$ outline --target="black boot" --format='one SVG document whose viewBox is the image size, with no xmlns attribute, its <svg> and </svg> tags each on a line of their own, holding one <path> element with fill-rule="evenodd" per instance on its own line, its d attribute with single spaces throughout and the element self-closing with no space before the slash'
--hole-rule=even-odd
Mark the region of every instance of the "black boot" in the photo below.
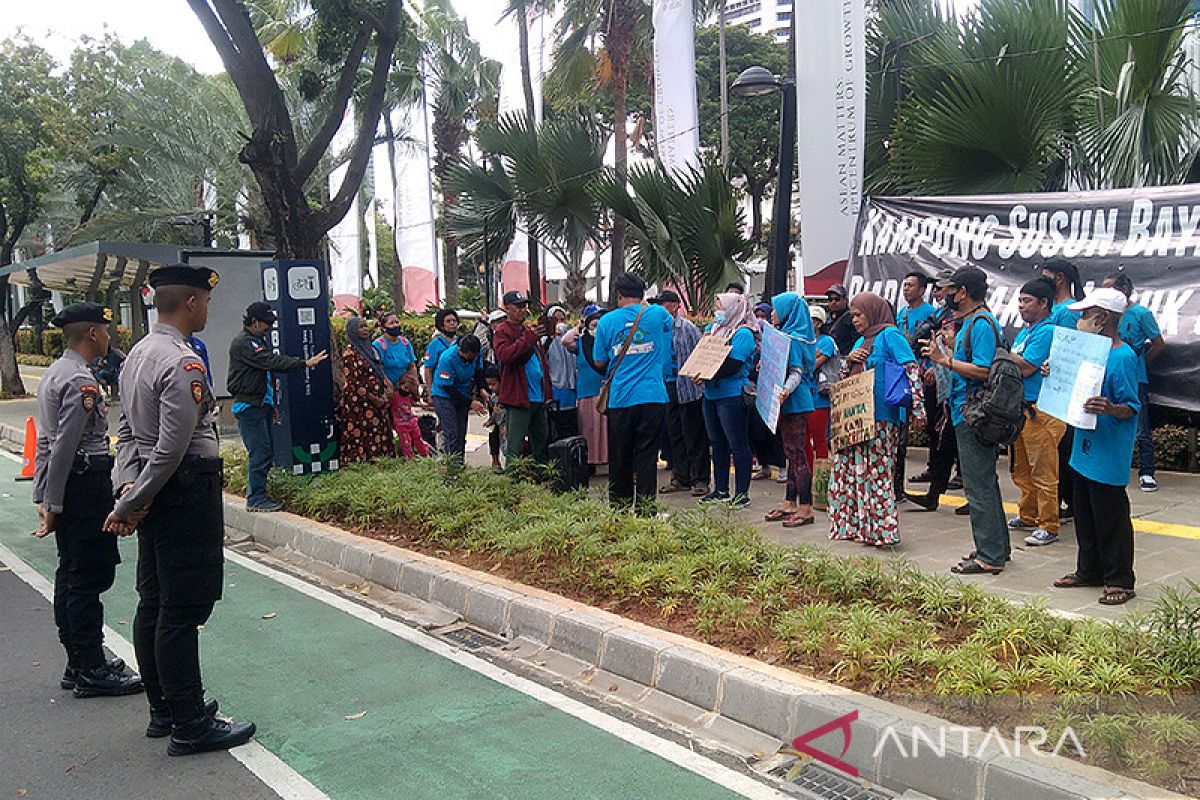
<svg viewBox="0 0 1200 800">
<path fill-rule="evenodd" d="M 224 750 L 239 746 L 249 741 L 256 731 L 256 726 L 252 723 L 236 723 L 216 717 L 203 715 L 188 723 L 174 727 L 168 746 L 168 756 L 182 756 L 211 751 Z"/>
<path fill-rule="evenodd" d="M 108 662 L 92 669 L 77 671 L 74 692 L 75 698 L 83 698 L 103 696 L 123 696 L 141 692 L 143 688 L 141 678 L 136 675 L 126 675 L 123 670 L 114 670 Z"/>
<path fill-rule="evenodd" d="M 939 496 L 931 494 L 917 495 L 905 493 L 907 500 L 923 511 L 937 511 L 939 504 Z"/>
<path fill-rule="evenodd" d="M 161 738 L 171 734 L 173 725 L 173 718 L 169 707 L 165 703 L 158 707 L 150 707 L 150 721 L 144 734 L 149 738 Z M 210 699 L 204 703 L 204 714 L 209 717 L 216 716 L 218 709 L 218 700 Z"/>
</svg>

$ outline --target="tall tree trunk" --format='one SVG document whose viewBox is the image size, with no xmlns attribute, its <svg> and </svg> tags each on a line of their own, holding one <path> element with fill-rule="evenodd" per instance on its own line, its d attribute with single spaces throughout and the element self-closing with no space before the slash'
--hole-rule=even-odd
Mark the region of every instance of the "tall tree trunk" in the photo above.
<svg viewBox="0 0 1200 800">
<path fill-rule="evenodd" d="M 454 307 L 458 300 L 459 276 L 458 244 L 457 238 L 446 232 L 443 237 L 444 247 L 444 264 L 445 287 L 444 307 Z"/>
<path fill-rule="evenodd" d="M 568 265 L 567 275 L 564 285 L 564 295 L 563 299 L 568 308 L 575 310 L 583 308 L 586 304 L 586 278 L 582 266 L 582 258 L 577 258 Z"/>
<path fill-rule="evenodd" d="M 627 138 L 626 134 L 627 110 L 628 51 L 626 51 L 618 63 L 618 57 L 610 52 L 613 62 L 614 120 L 614 164 L 619 179 L 624 186 L 627 176 Z M 624 274 L 624 237 L 626 225 L 624 218 L 614 212 L 610 241 L 610 273 L 609 302 L 615 307 L 617 301 L 616 283 L 620 275 Z"/>
<path fill-rule="evenodd" d="M 535 99 L 533 90 L 529 42 L 529 28 L 528 9 L 525 2 L 520 2 L 517 15 L 519 39 L 521 72 L 526 112 L 531 124 L 537 125 Z M 539 304 L 545 305 L 545 301 L 541 289 L 540 249 L 537 239 L 530 233 L 528 237 L 528 253 L 527 258 L 529 287 L 529 296 Z M 527 228 L 533 230 L 531 218 L 526 218 Z"/>
<path fill-rule="evenodd" d="M 393 215 L 392 223 L 393 253 L 393 276 L 391 294 L 395 311 L 399 313 L 404 312 L 406 300 L 404 293 L 403 268 L 400 253 L 401 219 L 398 198 L 398 179 L 396 173 L 396 157 L 395 134 L 391 116 L 392 109 L 386 109 L 382 115 L 387 139 L 387 149 L 389 161 L 389 173 L 391 186 Z"/>
<path fill-rule="evenodd" d="M 748 182 L 747 188 L 751 198 L 752 226 L 751 239 L 756 243 L 761 243 L 762 239 L 762 226 L 763 224 L 761 203 L 762 205 L 765 189 L 762 185 Z"/>
<path fill-rule="evenodd" d="M 8 303 L 10 288 L 8 275 L 0 277 L 0 332 L 0 392 L 7 396 L 22 396 L 27 393 L 22 381 L 16 359 L 15 327 L 10 327 L 8 316 Z M 0 267 L 12 264 L 12 245 L 6 244 L 0 247 Z"/>
</svg>

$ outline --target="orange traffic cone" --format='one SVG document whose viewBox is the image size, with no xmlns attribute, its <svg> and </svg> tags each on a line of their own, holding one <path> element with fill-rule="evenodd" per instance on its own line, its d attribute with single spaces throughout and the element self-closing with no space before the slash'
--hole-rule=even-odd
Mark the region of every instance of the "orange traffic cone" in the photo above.
<svg viewBox="0 0 1200 800">
<path fill-rule="evenodd" d="M 34 478 L 37 435 L 34 417 L 28 416 L 26 421 L 21 473 L 15 480 L 20 481 L 30 481 Z"/>
</svg>

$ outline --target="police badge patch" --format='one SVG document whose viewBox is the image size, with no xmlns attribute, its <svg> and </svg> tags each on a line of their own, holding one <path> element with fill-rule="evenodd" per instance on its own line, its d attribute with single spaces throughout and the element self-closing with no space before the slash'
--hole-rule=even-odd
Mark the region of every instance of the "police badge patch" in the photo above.
<svg viewBox="0 0 1200 800">
<path fill-rule="evenodd" d="M 83 392 L 81 395 L 81 402 L 84 410 L 89 413 L 94 409 L 97 401 L 97 395 L 89 392 Z"/>
<path fill-rule="evenodd" d="M 200 381 L 191 381 L 191 391 L 195 402 L 198 403 L 202 402 L 203 396 L 203 383 Z"/>
</svg>

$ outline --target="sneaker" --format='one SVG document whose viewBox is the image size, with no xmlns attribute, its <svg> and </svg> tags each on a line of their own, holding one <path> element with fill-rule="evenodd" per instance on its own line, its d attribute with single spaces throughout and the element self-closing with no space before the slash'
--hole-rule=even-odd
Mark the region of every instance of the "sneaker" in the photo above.
<svg viewBox="0 0 1200 800">
<path fill-rule="evenodd" d="M 73 692 L 75 698 L 105 697 L 116 697 L 139 693 L 143 690 L 143 685 L 140 677 L 113 670 L 106 663 L 89 670 L 77 670 L 75 686 Z"/>
<path fill-rule="evenodd" d="M 1024 539 L 1025 543 L 1031 546 L 1042 546 L 1052 544 L 1060 539 L 1057 533 L 1053 533 L 1041 528 L 1037 528 L 1033 530 L 1032 534 Z"/>
<path fill-rule="evenodd" d="M 747 495 L 739 493 L 729 500 L 728 503 L 729 508 L 733 510 L 742 510 L 748 508 L 750 505 L 750 500 Z"/>
<path fill-rule="evenodd" d="M 282 503 L 271 500 L 265 502 L 253 505 L 247 505 L 245 509 L 249 512 L 257 512 L 268 513 L 281 511 L 283 507 Z"/>
<path fill-rule="evenodd" d="M 698 502 L 701 504 L 706 504 L 724 502 L 729 501 L 730 497 L 727 492 L 716 491 L 712 491 L 700 498 Z"/>
<path fill-rule="evenodd" d="M 1140 487 L 1141 491 L 1146 492 L 1156 492 L 1159 488 L 1155 477 L 1151 475 L 1141 475 L 1139 479 Z"/>
<path fill-rule="evenodd" d="M 1025 522 L 1019 517 L 1014 517 L 1008 521 L 1007 526 L 1009 530 L 1033 530 L 1037 527 L 1034 524 Z"/>
</svg>

